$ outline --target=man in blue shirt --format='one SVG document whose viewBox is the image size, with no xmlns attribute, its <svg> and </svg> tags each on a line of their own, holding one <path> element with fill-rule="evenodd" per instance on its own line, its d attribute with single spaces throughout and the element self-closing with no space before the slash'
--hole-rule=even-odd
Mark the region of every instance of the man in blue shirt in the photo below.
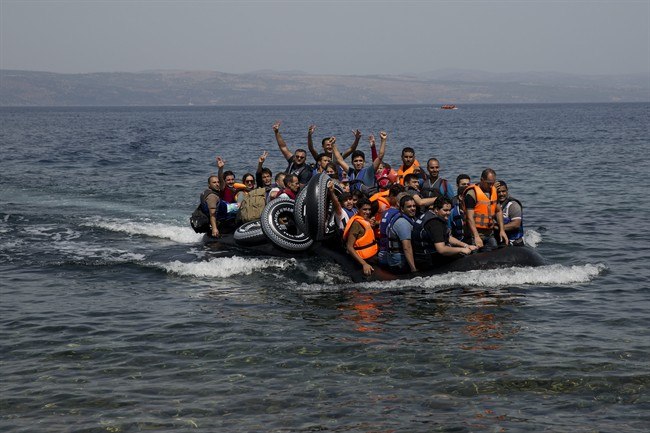
<svg viewBox="0 0 650 433">
<path fill-rule="evenodd" d="M 375 186 L 375 173 L 383 159 L 385 151 L 387 139 L 387 133 L 382 131 L 380 134 L 381 143 L 378 155 L 373 161 L 371 166 L 365 168 L 365 154 L 361 151 L 356 151 L 352 152 L 352 168 L 347 164 L 338 149 L 335 143 L 333 145 L 333 152 L 336 163 L 343 169 L 350 181 L 350 189 L 365 191 Z"/>
<path fill-rule="evenodd" d="M 387 249 L 386 253 L 379 256 L 380 264 L 385 266 L 393 272 L 397 273 L 418 272 L 416 268 L 411 240 L 413 223 L 413 218 L 415 217 L 417 206 L 413 198 L 407 194 L 400 197 L 399 204 L 400 212 L 394 215 L 388 223 L 387 232 L 388 238 Z"/>
</svg>

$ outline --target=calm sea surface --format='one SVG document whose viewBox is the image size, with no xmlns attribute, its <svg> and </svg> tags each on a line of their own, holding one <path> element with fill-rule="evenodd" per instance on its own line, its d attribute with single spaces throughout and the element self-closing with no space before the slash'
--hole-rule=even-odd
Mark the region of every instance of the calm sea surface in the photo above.
<svg viewBox="0 0 650 433">
<path fill-rule="evenodd" d="M 0 431 L 5 432 L 426 432 L 437 431 L 470 432 L 642 432 L 650 426 L 650 248 L 648 176 L 650 169 L 650 104 L 476 105 L 450 111 L 424 106 L 324 107 L 0 109 Z M 316 123 L 318 138 L 335 134 L 344 148 L 352 142 L 352 129 L 389 132 L 387 161 L 396 165 L 402 146 L 413 146 L 421 163 L 433 155 L 441 160 L 442 176 L 453 179 L 463 171 L 476 180 L 483 168 L 491 166 L 525 205 L 526 240 L 553 264 L 541 268 L 476 271 L 378 284 L 353 284 L 334 266 L 318 259 L 302 260 L 244 256 L 237 252 L 205 248 L 187 222 L 210 173 L 216 172 L 215 156 L 222 156 L 238 177 L 254 168 L 262 149 L 271 152 L 266 164 L 274 171 L 285 168 L 270 129 L 275 120 L 283 120 L 282 131 L 291 149 L 306 146 L 307 125 Z"/>
</svg>

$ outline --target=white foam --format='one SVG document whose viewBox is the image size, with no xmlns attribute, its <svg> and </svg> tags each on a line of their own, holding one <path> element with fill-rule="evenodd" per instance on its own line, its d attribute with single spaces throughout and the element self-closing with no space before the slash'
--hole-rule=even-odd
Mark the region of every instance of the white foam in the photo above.
<svg viewBox="0 0 650 433">
<path fill-rule="evenodd" d="M 24 233 L 37 237 L 41 237 L 48 238 L 49 241 L 68 241 L 78 239 L 81 235 L 81 233 L 70 228 L 63 228 L 57 225 L 49 224 L 51 225 L 28 226 L 23 229 Z"/>
<path fill-rule="evenodd" d="M 84 226 L 97 227 L 112 231 L 126 233 L 132 235 L 142 235 L 171 240 L 178 243 L 187 244 L 193 244 L 201 241 L 203 235 L 195 233 L 189 226 L 181 226 L 143 221 L 122 220 L 116 219 L 111 220 L 101 219 L 85 222 Z"/>
<path fill-rule="evenodd" d="M 366 283 L 360 284 L 364 287 L 388 289 L 399 289 L 405 286 L 424 288 L 469 287 L 507 287 L 527 285 L 556 285 L 563 286 L 589 282 L 606 269 L 604 264 L 587 264 L 579 266 L 571 266 L 553 265 L 537 267 L 517 267 L 488 270 L 475 270 L 464 272 L 455 272 L 427 277 L 417 277 L 410 280 L 401 280 L 381 282 Z"/>
<path fill-rule="evenodd" d="M 185 263 L 178 261 L 167 263 L 153 263 L 154 266 L 164 269 L 169 273 L 185 276 L 226 278 L 235 275 L 249 275 L 255 272 L 270 268 L 277 268 L 284 270 L 294 267 L 296 263 L 294 259 L 288 259 L 270 258 L 262 259 L 238 257 L 228 257 L 226 258 L 217 258 L 209 261 Z"/>
<path fill-rule="evenodd" d="M 140 262 L 145 259 L 145 255 L 115 248 L 107 248 L 106 245 L 99 245 L 82 242 L 64 242 L 55 242 L 50 245 L 59 253 L 64 253 L 69 259 L 82 261 L 89 260 L 99 260 L 106 263 L 125 263 Z"/>
<path fill-rule="evenodd" d="M 533 230 L 527 230 L 524 234 L 524 243 L 528 246 L 535 248 L 537 247 L 540 242 L 541 244 L 542 238 L 541 234 Z"/>
</svg>

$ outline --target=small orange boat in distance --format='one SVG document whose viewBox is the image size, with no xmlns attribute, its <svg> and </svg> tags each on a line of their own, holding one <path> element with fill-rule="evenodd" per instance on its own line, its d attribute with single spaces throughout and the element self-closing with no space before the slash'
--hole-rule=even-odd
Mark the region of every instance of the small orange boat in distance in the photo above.
<svg viewBox="0 0 650 433">
<path fill-rule="evenodd" d="M 442 109 L 449 110 L 453 110 L 457 109 L 456 105 L 450 104 L 446 104 L 439 107 Z"/>
</svg>

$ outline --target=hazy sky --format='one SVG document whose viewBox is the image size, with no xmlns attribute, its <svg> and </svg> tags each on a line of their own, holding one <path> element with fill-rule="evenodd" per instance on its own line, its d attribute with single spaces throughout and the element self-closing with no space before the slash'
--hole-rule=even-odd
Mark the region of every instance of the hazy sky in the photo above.
<svg viewBox="0 0 650 433">
<path fill-rule="evenodd" d="M 596 74 L 650 72 L 650 0 L 573 1 L 318 1 L 118 1 L 0 0 L 0 68 L 62 72 L 135 71 L 161 69 L 212 70 L 237 73 L 263 69 L 298 70 L 314 73 L 349 74 L 394 74 L 452 68 L 477 69 L 495 72 L 549 71 Z"/>
</svg>

